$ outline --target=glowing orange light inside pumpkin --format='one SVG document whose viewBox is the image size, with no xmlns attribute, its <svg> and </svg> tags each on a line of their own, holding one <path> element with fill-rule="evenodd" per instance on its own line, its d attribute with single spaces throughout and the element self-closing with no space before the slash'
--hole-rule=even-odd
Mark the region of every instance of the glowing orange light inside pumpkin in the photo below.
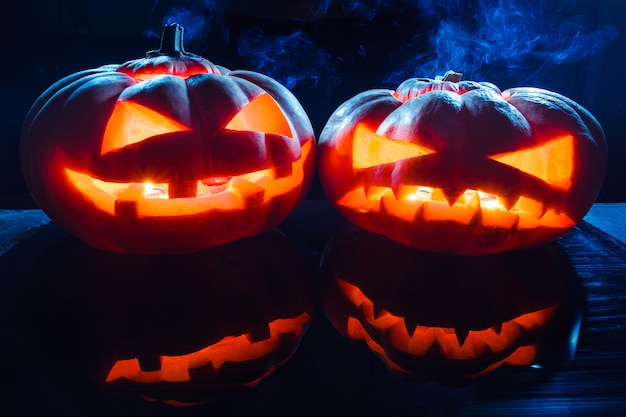
<svg viewBox="0 0 626 417">
<path fill-rule="evenodd" d="M 291 129 L 282 111 L 276 102 L 270 95 L 265 93 L 255 98 L 236 114 L 226 126 L 225 129 L 238 130 L 242 131 L 246 130 L 277 134 L 290 137 L 293 137 Z"/>
<path fill-rule="evenodd" d="M 486 329 L 470 330 L 466 333 L 458 329 L 445 327 L 422 326 L 418 324 L 415 328 L 408 328 L 405 319 L 383 309 L 376 310 L 373 302 L 356 286 L 340 278 L 335 279 L 345 297 L 360 311 L 361 318 L 349 316 L 346 323 L 347 336 L 352 339 L 365 341 L 372 351 L 378 354 L 391 369 L 401 373 L 410 373 L 392 360 L 388 355 L 382 345 L 370 335 L 362 322 L 366 323 L 385 339 L 384 344 L 416 357 L 424 356 L 436 346 L 446 358 L 453 360 L 473 360 L 487 353 L 505 352 L 515 347 L 511 354 L 468 378 L 478 377 L 506 363 L 513 365 L 528 366 L 535 360 L 537 347 L 533 344 L 514 347 L 522 338 L 522 334 L 531 332 L 546 325 L 557 309 L 555 305 L 519 316 L 503 323 L 497 327 L 491 327 Z"/>
<path fill-rule="evenodd" d="M 297 338 L 302 334 L 304 325 L 310 323 L 311 317 L 305 312 L 292 319 L 277 319 L 269 323 L 269 337 L 263 340 L 252 342 L 250 334 L 234 336 L 227 336 L 216 343 L 195 352 L 178 356 L 161 356 L 161 369 L 152 371 L 142 371 L 137 358 L 119 360 L 113 365 L 106 378 L 106 383 L 122 378 L 142 383 L 171 382 L 179 382 L 190 381 L 189 371 L 210 364 L 216 372 L 225 362 L 244 362 L 265 356 L 275 351 L 280 343 L 280 336 L 292 334 Z M 253 380 L 258 382 L 261 378 Z"/>
<path fill-rule="evenodd" d="M 554 139 L 540 147 L 522 150 L 489 156 L 489 158 L 508 165 L 539 178 L 552 185 L 565 189 L 570 189 L 573 168 L 574 154 L 574 139 L 570 134 L 562 137 Z"/>
<path fill-rule="evenodd" d="M 360 169 L 368 168 L 388 163 L 392 163 L 403 159 L 427 155 L 435 151 L 407 142 L 391 140 L 385 137 L 378 135 L 366 126 L 360 123 L 355 127 L 355 137 L 359 140 L 355 140 L 353 146 L 353 168 Z"/>
<path fill-rule="evenodd" d="M 387 213 L 407 221 L 440 221 L 451 220 L 466 225 L 476 221 L 487 227 L 527 229 L 541 226 L 563 228 L 572 227 L 575 223 L 566 213 L 562 213 L 558 207 L 551 207 L 546 203 L 521 195 L 514 200 L 480 190 L 467 189 L 460 194 L 449 194 L 446 190 L 432 186 L 396 184 L 393 188 L 376 185 L 364 185 L 347 193 L 336 203 L 357 212 L 380 212 L 383 206 Z M 574 139 L 570 134 L 555 139 L 539 147 L 493 155 L 486 157 L 532 175 L 565 192 L 570 187 L 573 168 Z M 409 158 L 417 158 L 436 152 L 412 143 L 394 140 L 378 135 L 364 124 L 360 123 L 356 126 L 352 151 L 353 167 L 357 169 L 367 169 Z"/>
<path fill-rule="evenodd" d="M 118 101 L 107 124 L 102 141 L 101 154 L 133 144 L 140 142 L 154 136 L 166 133 L 181 131 L 190 131 L 190 128 L 154 110 L 130 101 Z"/>
<path fill-rule="evenodd" d="M 144 183 L 126 183 L 102 181 L 87 174 L 65 169 L 69 181 L 100 209 L 112 215 L 121 214 L 116 208 L 116 201 L 129 201 L 133 206 L 132 215 L 137 217 L 180 216 L 197 214 L 211 210 L 235 210 L 265 203 L 302 184 L 304 173 L 303 164 L 313 145 L 311 140 L 302 146 L 303 157 L 294 162 L 292 176 L 283 176 L 274 169 L 261 170 L 230 178 L 213 179 L 221 184 L 217 186 L 204 184 L 211 179 L 197 180 L 196 197 L 168 199 L 169 184 L 163 183 L 153 184 L 149 193 Z M 154 194 L 155 187 L 163 192 Z"/>
</svg>

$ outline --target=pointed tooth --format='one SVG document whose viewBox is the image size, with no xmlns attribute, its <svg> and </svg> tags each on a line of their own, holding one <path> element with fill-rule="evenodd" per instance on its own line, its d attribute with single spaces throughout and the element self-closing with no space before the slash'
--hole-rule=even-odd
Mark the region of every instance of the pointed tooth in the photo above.
<svg viewBox="0 0 626 417">
<path fill-rule="evenodd" d="M 401 200 L 403 196 L 403 189 L 406 187 L 400 182 L 394 181 L 391 186 L 391 189 L 396 200 Z"/>
<path fill-rule="evenodd" d="M 445 199 L 450 207 L 454 205 L 465 192 L 465 190 L 462 190 L 450 188 L 451 189 L 442 188 L 441 191 Z"/>
<path fill-rule="evenodd" d="M 516 196 L 502 196 L 504 197 L 499 197 L 499 200 L 501 204 L 505 207 L 507 211 L 510 211 L 517 203 L 520 197 L 519 196 L 515 197 Z"/>
<path fill-rule="evenodd" d="M 492 326 L 492 328 L 497 335 L 500 335 L 502 331 L 502 323 L 499 323 Z"/>
<path fill-rule="evenodd" d="M 256 328 L 245 334 L 245 338 L 246 337 L 250 343 L 254 343 L 265 340 L 271 338 L 271 334 L 270 329 L 268 324 L 264 325 L 264 326 Z"/>
<path fill-rule="evenodd" d="M 373 303 L 373 305 L 374 317 L 377 319 L 382 316 L 380 315 L 389 314 L 389 312 L 382 307 L 381 304 L 382 303 L 375 304 L 377 303 Z"/>
<path fill-rule="evenodd" d="M 403 321 L 403 319 L 394 315 L 385 309 L 381 309 L 379 313 L 378 312 L 374 324 L 377 329 L 384 329 L 388 328 L 401 321 Z"/>
<path fill-rule="evenodd" d="M 408 338 L 411 338 L 413 334 L 414 334 L 416 329 L 419 325 L 418 323 L 406 318 L 404 320 L 404 324 L 406 329 Z"/>
<path fill-rule="evenodd" d="M 469 329 L 460 328 L 456 328 L 455 330 L 455 334 L 460 347 L 462 347 L 466 340 L 469 334 Z"/>
</svg>

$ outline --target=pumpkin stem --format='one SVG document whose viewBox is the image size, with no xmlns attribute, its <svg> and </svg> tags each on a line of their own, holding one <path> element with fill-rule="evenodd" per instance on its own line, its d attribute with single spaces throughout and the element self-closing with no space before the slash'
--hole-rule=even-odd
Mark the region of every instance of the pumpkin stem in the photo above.
<svg viewBox="0 0 626 417">
<path fill-rule="evenodd" d="M 187 55 L 191 55 L 184 50 L 183 39 L 183 35 L 184 31 L 183 27 L 176 23 L 173 23 L 169 25 L 165 25 L 162 34 L 160 48 L 157 50 L 148 51 L 145 56 L 150 57 L 163 56 L 178 57 Z"/>
<path fill-rule="evenodd" d="M 458 82 L 462 80 L 463 74 L 450 70 L 445 73 L 446 74 L 442 77 L 442 81 Z"/>
</svg>

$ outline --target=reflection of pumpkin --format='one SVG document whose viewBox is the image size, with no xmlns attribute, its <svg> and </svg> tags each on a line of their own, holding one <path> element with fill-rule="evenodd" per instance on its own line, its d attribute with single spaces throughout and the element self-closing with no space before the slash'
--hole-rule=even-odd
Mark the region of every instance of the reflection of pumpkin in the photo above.
<svg viewBox="0 0 626 417">
<path fill-rule="evenodd" d="M 323 259 L 321 289 L 323 307 L 330 320 L 341 333 L 352 339 L 364 340 L 391 370 L 404 377 L 421 380 L 427 379 L 456 384 L 483 375 L 503 365 L 554 365 L 558 359 L 569 360 L 573 352 L 581 314 L 574 300 L 571 274 L 576 272 L 561 258 L 558 248 L 545 246 L 496 254 L 468 257 L 427 252 L 398 244 L 382 236 L 354 228 L 328 245 Z"/>
<path fill-rule="evenodd" d="M 97 250 L 72 239 L 53 249 L 35 271 L 34 276 L 49 277 L 49 273 L 60 274 L 61 285 L 45 285 L 40 302 L 35 303 L 39 289 L 30 289 L 27 309 L 34 322 L 24 323 L 39 339 L 26 344 L 36 350 L 32 355 L 43 358 L 57 351 L 56 362 L 65 360 L 114 393 L 138 392 L 147 398 L 174 404 L 195 404 L 226 390 L 255 386 L 293 355 L 313 316 L 308 266 L 285 238 L 277 232 L 268 233 L 194 253 L 152 256 L 113 253 Z"/>
<path fill-rule="evenodd" d="M 22 166 L 25 180 L 36 202 L 57 223 L 86 242 L 106 250 L 137 253 L 190 252 L 269 230 L 287 216 L 304 197 L 313 175 L 315 145 L 312 127 L 300 104 L 289 91 L 271 78 L 249 71 L 229 71 L 202 58 L 185 52 L 182 46 L 182 28 L 173 25 L 166 27 L 160 50 L 149 52 L 146 58 L 84 71 L 67 76 L 49 88 L 34 104 L 25 121 L 21 142 Z"/>
<path fill-rule="evenodd" d="M 371 231 L 383 234 L 399 242 L 427 250 L 469 254 L 493 253 L 552 241 L 575 225 L 587 212 L 600 190 L 606 165 L 606 143 L 601 127 L 591 114 L 573 101 L 554 92 L 533 88 L 515 88 L 502 92 L 492 84 L 460 80 L 459 74 L 450 73 L 443 79 L 408 79 L 394 91 L 380 89 L 363 92 L 340 106 L 330 118 L 320 136 L 319 147 L 319 174 L 326 194 L 344 216 L 357 225 Z"/>
</svg>

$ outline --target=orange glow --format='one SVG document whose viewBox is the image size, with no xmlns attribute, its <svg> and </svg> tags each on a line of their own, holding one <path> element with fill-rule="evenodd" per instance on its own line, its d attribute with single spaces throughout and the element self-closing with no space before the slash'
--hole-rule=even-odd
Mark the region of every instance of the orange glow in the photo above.
<svg viewBox="0 0 626 417">
<path fill-rule="evenodd" d="M 554 314 L 556 305 L 522 315 L 493 327 L 469 331 L 465 338 L 460 337 L 458 330 L 454 328 L 422 326 L 418 324 L 414 329 L 407 329 L 404 319 L 382 308 L 376 316 L 373 302 L 357 287 L 340 278 L 336 278 L 338 284 L 343 293 L 361 313 L 361 319 L 349 317 L 347 325 L 347 336 L 353 339 L 365 339 L 369 346 L 375 345 L 374 351 L 385 357 L 384 351 L 363 327 L 361 321 L 365 322 L 384 338 L 384 345 L 391 346 L 413 356 L 426 356 L 436 344 L 446 358 L 454 360 L 469 360 L 478 358 L 487 353 L 505 352 L 519 342 L 521 334 L 531 332 L 545 325 Z M 525 350 L 525 355 L 515 354 L 510 359 L 519 365 L 530 365 L 535 358 L 533 346 L 532 355 L 528 355 L 529 350 Z M 398 363 L 393 366 L 399 367 Z"/>
<path fill-rule="evenodd" d="M 574 138 L 570 135 L 553 140 L 540 147 L 522 150 L 489 156 L 489 158 L 511 166 L 541 179 L 550 184 L 563 189 L 569 189 L 571 186 L 571 177 L 573 169 L 574 157 Z"/>
<path fill-rule="evenodd" d="M 113 150 L 137 143 L 157 135 L 167 133 L 181 131 L 190 131 L 190 128 L 174 120 L 146 107 L 130 101 L 118 101 L 115 106 L 112 114 L 106 126 L 103 138 L 101 150 L 101 155 Z"/>
<path fill-rule="evenodd" d="M 277 103 L 269 94 L 265 93 L 255 98 L 236 114 L 232 120 L 226 125 L 225 129 L 236 130 L 243 130 L 277 134 L 290 137 L 293 137 L 292 131 L 284 114 Z"/>
<path fill-rule="evenodd" d="M 145 217 L 176 216 L 194 215 L 212 210 L 239 210 L 263 204 L 302 185 L 304 174 L 304 164 L 313 144 L 313 140 L 309 140 L 302 147 L 302 157 L 292 164 L 289 175 L 285 175 L 285 167 L 262 170 L 226 179 L 221 179 L 218 185 L 206 185 L 207 179 L 197 181 L 197 197 L 168 198 L 168 184 L 162 183 L 153 184 L 149 181 L 142 183 L 126 183 L 108 182 L 96 179 L 87 174 L 65 169 L 69 182 L 74 186 L 100 209 L 112 215 L 122 215 L 140 218 Z"/>
<path fill-rule="evenodd" d="M 521 230 L 542 226 L 558 228 L 566 228 L 574 226 L 575 222 L 566 214 L 537 200 L 522 196 L 516 202 L 480 191 L 468 189 L 464 191 L 456 201 L 450 202 L 444 192 L 438 188 L 419 186 L 402 186 L 395 190 L 385 187 L 374 187 L 370 186 L 357 188 L 345 194 L 336 204 L 357 212 L 379 212 L 384 209 L 386 213 L 409 222 L 454 221 L 461 224 L 469 225 L 479 221 L 482 226 Z"/>
<path fill-rule="evenodd" d="M 409 142 L 392 140 L 383 136 L 378 135 L 364 124 L 360 123 L 355 128 L 353 148 L 353 167 L 356 169 L 361 169 L 373 167 L 384 164 L 391 163 L 408 158 L 427 155 L 434 152 L 434 151 Z"/>
<path fill-rule="evenodd" d="M 354 340 L 364 340 L 370 349 L 375 353 L 379 355 L 388 368 L 400 374 L 408 375 L 412 375 L 411 370 L 406 369 L 396 363 L 388 356 L 383 347 L 370 336 L 360 322 L 352 317 L 348 317 L 347 328 L 348 337 Z M 484 369 L 476 373 L 465 376 L 466 379 L 474 379 L 486 374 L 506 364 L 517 366 L 529 366 L 533 364 L 536 357 L 537 349 L 537 345 L 519 346 L 507 357 L 490 365 Z"/>
<path fill-rule="evenodd" d="M 306 312 L 296 317 L 289 319 L 276 319 L 268 324 L 270 337 L 253 343 L 250 333 L 236 336 L 227 336 L 217 342 L 198 351 L 178 356 L 161 356 L 161 369 L 152 371 L 142 371 L 137 358 L 119 360 L 113 365 L 106 378 L 106 383 L 123 378 L 140 383 L 174 382 L 183 382 L 190 381 L 189 370 L 205 366 L 211 364 L 214 371 L 218 371 L 225 362 L 247 362 L 268 355 L 275 351 L 281 343 L 281 336 L 293 334 L 297 338 L 301 336 L 305 327 L 312 319 Z M 260 379 L 256 378 L 248 384 L 258 383 Z"/>
<path fill-rule="evenodd" d="M 554 228 L 570 228 L 576 224 L 555 201 L 548 204 L 523 195 L 512 199 L 469 188 L 460 194 L 455 192 L 447 193 L 444 189 L 422 185 L 397 185 L 392 188 L 378 185 L 362 184 L 362 186 L 347 192 L 337 201 L 338 205 L 358 213 L 383 211 L 393 216 L 409 222 L 453 221 L 467 226 L 479 222 L 482 226 L 504 229 L 528 229 L 543 226 Z M 570 186 L 574 165 L 574 138 L 570 134 L 550 141 L 543 146 L 489 156 L 489 158 L 532 175 L 561 190 L 561 199 Z M 378 135 L 364 124 L 360 123 L 355 127 L 352 156 L 354 169 L 370 168 L 408 158 L 423 156 L 435 152 L 408 142 L 397 141 Z"/>
</svg>

